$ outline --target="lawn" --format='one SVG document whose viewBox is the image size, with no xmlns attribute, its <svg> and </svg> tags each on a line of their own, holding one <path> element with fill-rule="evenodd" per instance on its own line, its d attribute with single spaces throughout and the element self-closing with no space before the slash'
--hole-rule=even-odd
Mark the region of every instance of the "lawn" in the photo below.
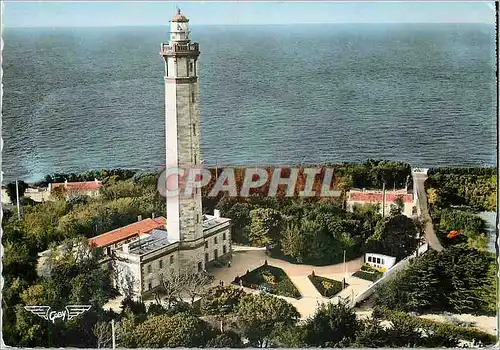
<svg viewBox="0 0 500 350">
<path fill-rule="evenodd" d="M 277 267 L 271 266 L 264 264 L 240 277 L 236 277 L 233 283 L 239 285 L 241 280 L 241 284 L 246 287 L 265 291 L 271 294 L 279 295 L 298 299 L 302 297 L 299 291 L 283 270 Z"/>
<path fill-rule="evenodd" d="M 342 290 L 342 282 L 341 282 L 312 274 L 308 276 L 308 277 L 311 282 L 322 296 L 329 298 L 331 298 Z M 346 285 L 347 287 L 347 282 Z"/>
<path fill-rule="evenodd" d="M 376 281 L 383 276 L 383 273 L 372 267 L 368 265 L 362 265 L 360 270 L 354 273 L 352 276 L 370 281 L 374 282 Z"/>
</svg>

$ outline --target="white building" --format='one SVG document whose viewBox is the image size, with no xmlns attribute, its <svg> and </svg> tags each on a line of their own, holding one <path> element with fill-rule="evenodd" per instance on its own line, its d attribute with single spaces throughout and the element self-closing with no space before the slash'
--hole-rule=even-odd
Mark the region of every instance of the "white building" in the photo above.
<svg viewBox="0 0 500 350">
<path fill-rule="evenodd" d="M 203 258 L 199 260 L 194 260 L 185 265 L 182 256 L 186 250 L 191 248 L 182 241 L 178 241 L 175 237 L 171 237 L 166 229 L 155 229 L 137 239 L 122 245 L 114 251 L 116 255 L 115 263 L 116 275 L 115 285 L 122 294 L 130 293 L 135 297 L 145 297 L 162 288 L 162 281 L 180 273 L 191 272 L 201 272 L 216 261 L 220 259 L 229 259 L 231 252 L 230 227 L 230 220 L 216 216 L 203 215 L 203 229 L 204 235 L 201 247 L 195 246 L 203 251 Z M 195 270 L 191 270 L 194 264 Z"/>
<path fill-rule="evenodd" d="M 389 256 L 381 254 L 371 253 L 366 253 L 365 256 L 365 264 L 369 265 L 376 268 L 383 270 L 381 271 L 386 271 L 393 267 L 394 266 L 396 262 L 396 258 L 394 257 Z"/>
<path fill-rule="evenodd" d="M 353 212 L 357 206 L 361 206 L 370 204 L 379 206 L 379 213 L 384 216 L 389 216 L 392 207 L 397 205 L 398 198 L 401 199 L 404 205 L 402 214 L 411 217 L 417 216 L 417 208 L 416 199 L 413 193 L 410 193 L 405 189 L 393 191 L 356 190 L 354 189 L 347 192 L 347 198 L 346 202 L 347 210 Z"/>
</svg>

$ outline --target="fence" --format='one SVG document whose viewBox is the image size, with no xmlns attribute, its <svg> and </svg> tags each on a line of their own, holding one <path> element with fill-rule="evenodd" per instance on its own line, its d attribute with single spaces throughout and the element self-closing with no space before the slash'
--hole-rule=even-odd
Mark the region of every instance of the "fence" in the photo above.
<svg viewBox="0 0 500 350">
<path fill-rule="evenodd" d="M 390 279 L 397 272 L 403 269 L 409 265 L 412 259 L 417 256 L 416 252 L 415 252 L 399 262 L 386 272 L 384 274 L 381 278 L 368 287 L 368 289 L 363 292 L 354 299 L 354 301 L 351 300 L 351 307 L 353 307 L 357 304 L 361 302 L 373 294 L 376 288 Z M 429 247 L 427 242 L 418 248 L 418 256 L 426 252 Z"/>
</svg>

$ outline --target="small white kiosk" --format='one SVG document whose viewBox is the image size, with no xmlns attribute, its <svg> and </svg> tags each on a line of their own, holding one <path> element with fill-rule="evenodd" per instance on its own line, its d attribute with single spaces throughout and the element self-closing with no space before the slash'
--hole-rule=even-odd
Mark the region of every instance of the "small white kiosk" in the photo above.
<svg viewBox="0 0 500 350">
<path fill-rule="evenodd" d="M 394 266 L 396 262 L 396 258 L 394 257 L 389 256 L 381 254 L 373 253 L 366 253 L 365 256 L 365 264 L 369 265 L 376 268 L 385 270 L 385 271 L 389 270 L 392 266 Z"/>
</svg>

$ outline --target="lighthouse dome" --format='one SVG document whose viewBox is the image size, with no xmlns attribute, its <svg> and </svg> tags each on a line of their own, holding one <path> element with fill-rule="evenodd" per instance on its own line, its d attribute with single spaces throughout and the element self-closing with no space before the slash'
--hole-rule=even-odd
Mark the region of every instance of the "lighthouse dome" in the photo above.
<svg viewBox="0 0 500 350">
<path fill-rule="evenodd" d="M 170 21 L 171 22 L 189 22 L 189 19 L 180 13 L 182 12 L 178 8 L 177 13 Z"/>
</svg>

